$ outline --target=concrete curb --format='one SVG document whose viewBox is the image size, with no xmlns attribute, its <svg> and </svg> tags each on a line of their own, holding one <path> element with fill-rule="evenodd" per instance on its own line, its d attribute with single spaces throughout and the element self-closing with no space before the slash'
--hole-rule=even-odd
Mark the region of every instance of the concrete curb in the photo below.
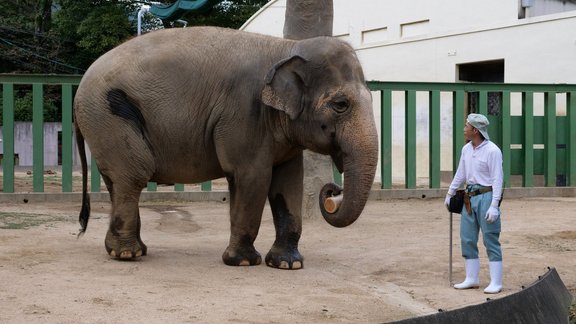
<svg viewBox="0 0 576 324">
<path fill-rule="evenodd" d="M 157 201 L 175 201 L 198 202 L 208 201 L 219 202 L 227 202 L 229 198 L 228 192 L 222 191 L 223 192 L 214 191 L 212 192 L 142 192 L 140 202 Z M 0 203 L 81 203 L 82 194 L 78 192 L 70 193 L 0 193 Z M 90 202 L 109 202 L 110 200 L 108 192 L 98 192 L 96 193 L 90 193 Z"/>
<path fill-rule="evenodd" d="M 445 198 L 448 188 L 441 188 L 439 189 L 390 189 L 372 190 L 370 194 L 369 200 L 405 199 L 414 198 L 424 199 L 429 198 Z M 511 198 L 538 197 L 576 197 L 576 187 L 539 187 L 523 188 L 506 188 L 504 191 L 504 200 Z"/>
<path fill-rule="evenodd" d="M 150 192 L 144 191 L 141 195 L 140 202 L 161 201 L 206 202 L 208 201 L 217 202 L 227 202 L 230 194 L 226 191 L 221 191 L 203 192 L 199 191 L 181 192 Z M 0 203 L 81 203 L 81 192 L 74 192 L 72 193 L 0 193 Z M 444 198 L 448 188 L 442 188 L 440 189 L 375 189 L 370 192 L 369 200 L 375 201 L 397 199 L 417 199 Z M 504 195 L 505 199 L 513 198 L 536 197 L 576 197 L 576 187 L 534 187 L 530 188 L 506 188 Z M 109 202 L 109 196 L 107 192 L 90 193 L 91 202 Z"/>
</svg>

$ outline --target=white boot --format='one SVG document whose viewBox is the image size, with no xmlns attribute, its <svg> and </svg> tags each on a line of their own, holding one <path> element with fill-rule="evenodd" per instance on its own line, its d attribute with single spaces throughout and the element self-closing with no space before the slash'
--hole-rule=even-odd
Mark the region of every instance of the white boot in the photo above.
<svg viewBox="0 0 576 324">
<path fill-rule="evenodd" d="M 503 271 L 502 261 L 496 261 L 492 262 L 489 262 L 489 266 L 491 281 L 489 286 L 484 289 L 484 293 L 489 294 L 494 294 L 499 293 L 502 289 L 502 269 Z"/>
<path fill-rule="evenodd" d="M 466 279 L 461 283 L 453 285 L 455 289 L 466 289 L 475 288 L 473 289 L 479 288 L 479 277 L 480 263 L 479 259 L 466 259 L 465 261 Z"/>
</svg>

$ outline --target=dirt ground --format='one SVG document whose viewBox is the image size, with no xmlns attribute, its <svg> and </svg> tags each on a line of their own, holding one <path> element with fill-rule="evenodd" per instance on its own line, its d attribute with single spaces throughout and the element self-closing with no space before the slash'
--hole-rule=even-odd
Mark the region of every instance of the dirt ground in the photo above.
<svg viewBox="0 0 576 324">
<path fill-rule="evenodd" d="M 555 267 L 571 293 L 576 296 L 576 198 L 527 198 L 506 201 L 503 210 L 504 291 L 500 294 L 488 296 L 479 290 L 456 291 L 448 283 L 449 255 L 449 217 L 440 199 L 422 199 L 370 201 L 358 221 L 347 228 L 333 228 L 322 220 L 305 220 L 300 249 L 305 258 L 303 269 L 294 271 L 272 269 L 264 265 L 249 267 L 228 267 L 221 262 L 221 255 L 229 242 L 228 204 L 211 202 L 194 203 L 168 202 L 146 203 L 141 206 L 142 238 L 148 246 L 148 255 L 132 262 L 112 260 L 106 255 L 103 242 L 108 222 L 109 203 L 97 203 L 92 206 L 92 217 L 86 234 L 77 240 L 79 204 L 0 204 L 0 323 L 165 323 L 314 323 L 331 322 L 380 323 L 483 303 L 487 297 L 500 298 L 518 291 L 533 282 L 550 267 Z M 256 246 L 262 255 L 266 254 L 275 237 L 270 211 L 266 208 Z M 453 278 L 457 282 L 465 277 L 458 233 L 460 215 L 454 215 Z M 481 247 L 481 289 L 489 283 L 485 250 Z"/>
</svg>

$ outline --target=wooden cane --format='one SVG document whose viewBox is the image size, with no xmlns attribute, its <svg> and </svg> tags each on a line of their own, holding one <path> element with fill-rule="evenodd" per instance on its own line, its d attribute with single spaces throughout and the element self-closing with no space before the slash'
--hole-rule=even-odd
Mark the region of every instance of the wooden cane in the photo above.
<svg viewBox="0 0 576 324">
<path fill-rule="evenodd" d="M 343 198 L 343 194 L 341 194 L 341 195 L 329 197 L 324 201 L 324 207 L 326 211 L 327 212 L 332 214 L 336 212 L 339 208 L 342 202 Z"/>
<path fill-rule="evenodd" d="M 452 268 L 453 242 L 453 215 L 451 211 L 449 214 L 449 223 L 450 221 L 449 228 L 449 232 L 450 230 L 449 237 L 449 245 L 450 243 L 449 250 L 449 283 L 451 287 L 452 285 Z"/>
</svg>

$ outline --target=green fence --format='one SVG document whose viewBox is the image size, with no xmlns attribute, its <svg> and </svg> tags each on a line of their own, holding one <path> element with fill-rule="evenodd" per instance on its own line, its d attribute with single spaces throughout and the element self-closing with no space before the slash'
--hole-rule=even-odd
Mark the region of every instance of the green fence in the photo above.
<svg viewBox="0 0 576 324">
<path fill-rule="evenodd" d="M 14 183 L 14 160 L 14 118 L 15 96 L 15 86 L 27 85 L 32 87 L 33 102 L 32 107 L 33 159 L 32 172 L 33 192 L 44 192 L 44 137 L 43 128 L 44 118 L 43 114 L 44 92 L 45 85 L 59 85 L 61 89 L 62 115 L 62 192 L 72 192 L 72 163 L 73 157 L 72 146 L 72 115 L 73 87 L 79 84 L 81 76 L 77 75 L 4 75 L 0 74 L 0 81 L 2 85 L 3 147 L 2 165 L 3 189 L 5 193 L 15 192 Z"/>
<path fill-rule="evenodd" d="M 381 143 L 382 189 L 392 188 L 392 175 L 391 171 L 392 159 L 392 93 L 399 92 L 404 93 L 405 137 L 405 188 L 416 188 L 416 135 L 417 93 L 424 93 L 427 99 L 429 130 L 429 188 L 440 188 L 440 135 L 441 93 L 448 93 L 452 98 L 451 102 L 453 142 L 452 170 L 456 169 L 464 139 L 460 131 L 463 127 L 466 115 L 473 105 L 477 112 L 487 115 L 490 121 L 489 131 L 492 140 L 502 148 L 503 155 L 505 187 L 510 187 L 512 175 L 522 176 L 522 187 L 534 187 L 534 175 L 543 175 L 545 179 L 545 186 L 552 187 L 558 184 L 572 186 L 576 186 L 576 84 L 535 84 L 439 83 L 385 82 L 369 82 L 370 89 L 381 93 Z M 543 96 L 543 116 L 534 115 L 534 98 L 536 94 Z M 489 94 L 496 94 L 499 100 L 497 113 L 489 112 Z M 512 95 L 521 96 L 520 114 L 512 115 Z M 558 96 L 562 97 L 565 110 L 564 114 L 559 114 Z M 476 101 L 472 106 L 470 94 L 474 94 Z"/>
<path fill-rule="evenodd" d="M 576 85 L 521 84 L 434 83 L 388 82 L 373 81 L 368 83 L 371 90 L 381 98 L 381 189 L 392 189 L 392 167 L 395 162 L 392 158 L 392 131 L 393 109 L 403 109 L 405 134 L 404 153 L 405 173 L 404 188 L 416 188 L 417 170 L 417 116 L 425 113 L 428 125 L 428 151 L 429 161 L 428 188 L 441 188 L 441 113 L 449 113 L 452 117 L 452 170 L 456 169 L 464 139 L 461 131 L 467 113 L 471 110 L 488 115 L 491 122 L 490 129 L 491 139 L 501 147 L 503 152 L 505 186 L 509 187 L 511 176 L 517 175 L 522 177 L 522 187 L 534 187 L 534 176 L 544 175 L 546 187 L 561 185 L 576 186 Z M 81 79 L 81 75 L 24 75 L 0 74 L 2 89 L 3 145 L 2 164 L 3 193 L 15 193 L 14 110 L 17 86 L 31 88 L 33 100 L 32 104 L 33 152 L 32 180 L 34 192 L 44 192 L 44 150 L 43 117 L 44 89 L 47 85 L 60 87 L 62 116 L 61 162 L 62 166 L 61 184 L 63 192 L 73 192 L 73 141 L 72 106 L 74 91 Z M 90 175 L 90 190 L 97 193 L 101 188 L 100 175 L 93 160 Z M 534 114 L 535 96 L 543 97 L 543 115 Z M 512 96 L 521 96 L 520 114 L 512 114 Z M 495 94 L 499 100 L 497 113 L 489 112 L 492 107 L 490 100 Z M 403 107 L 393 106 L 393 96 L 404 96 Z M 211 181 L 201 184 L 201 190 L 209 192 L 212 188 Z M 153 182 L 148 185 L 148 191 L 158 190 Z M 178 183 L 173 190 L 182 191 L 185 187 Z M 557 114 L 561 107 L 565 107 L 565 113 Z M 447 95 L 451 98 L 447 104 L 444 99 Z M 422 106 L 428 110 L 422 113 Z M 427 103 L 422 104 L 422 96 Z"/>
</svg>

